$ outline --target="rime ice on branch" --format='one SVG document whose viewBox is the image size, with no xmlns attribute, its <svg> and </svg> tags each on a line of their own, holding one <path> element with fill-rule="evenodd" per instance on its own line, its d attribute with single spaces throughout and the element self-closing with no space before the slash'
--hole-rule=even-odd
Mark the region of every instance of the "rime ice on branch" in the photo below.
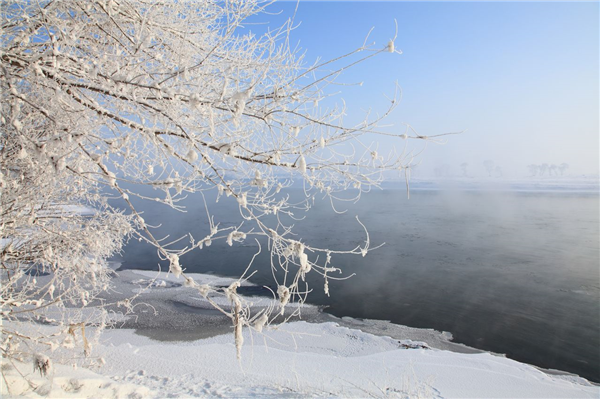
<svg viewBox="0 0 600 399">
<path fill-rule="evenodd" d="M 41 1 L 6 1 L 0 10 L 2 18 L 0 183 L 2 188 L 1 206 L 2 316 L 9 319 L 25 315 L 38 318 L 50 304 L 60 307 L 67 303 L 84 307 L 111 283 L 106 260 L 121 248 L 125 235 L 148 242 L 170 266 L 170 272 L 186 279 L 186 285 L 207 297 L 221 293 L 187 278 L 180 257 L 222 239 L 231 246 L 259 235 L 267 238 L 282 314 L 289 301 L 304 301 L 306 289 L 300 288 L 308 273 L 323 275 L 326 292 L 331 273 L 340 271 L 330 263 L 337 253 L 366 254 L 369 249 L 368 234 L 364 245 L 347 249 L 317 248 L 292 235 L 290 214 L 297 209 L 309 209 L 315 195 L 334 199 L 351 188 L 353 197 L 378 185 L 384 171 L 394 170 L 407 173 L 411 160 L 410 152 L 378 154 L 376 144 L 367 143 L 379 134 L 395 136 L 403 148 L 406 138 L 428 139 L 407 130 L 392 134 L 380 130 L 380 122 L 399 102 L 391 98 L 389 108 L 354 125 L 343 125 L 344 107 L 323 108 L 318 105 L 342 70 L 378 56 L 389 57 L 399 53 L 392 39 L 385 45 L 366 44 L 331 61 L 307 66 L 289 44 L 293 21 L 257 37 L 242 26 L 244 20 L 270 4 L 258 1 L 192 2 L 99 1 L 83 0 Z M 240 226 L 222 228 L 209 214 L 210 226 L 205 237 L 184 236 L 174 242 L 189 240 L 187 247 L 169 245 L 155 235 L 130 200 L 135 197 L 158 202 L 179 210 L 182 197 L 212 190 L 239 204 Z M 56 338 L 48 341 L 50 346 L 62 342 L 74 323 L 94 323 L 103 327 L 102 305 L 92 321 L 63 314 Z M 236 299 L 229 314 L 238 330 L 255 320 Z M 295 179 L 304 180 L 305 198 L 301 203 L 291 203 L 283 190 Z M 52 274 L 51 284 L 40 286 L 36 283 L 32 269 Z M 106 198 L 120 196 L 130 208 L 125 212 L 110 207 Z M 253 325 L 259 331 L 270 322 L 271 314 L 262 314 Z M 83 216 L 73 205 L 91 206 L 97 211 Z M 150 197 L 137 187 L 152 186 L 157 194 Z M 13 353 L 7 343 L 2 348 L 4 356 Z M 2 342 L 10 334 L 2 329 Z M 46 338 L 28 337 L 38 343 Z"/>
</svg>

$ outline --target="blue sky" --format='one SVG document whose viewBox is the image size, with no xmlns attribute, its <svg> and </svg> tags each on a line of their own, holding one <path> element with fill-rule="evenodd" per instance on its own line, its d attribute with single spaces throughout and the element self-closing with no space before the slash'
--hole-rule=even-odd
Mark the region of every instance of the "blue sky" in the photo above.
<svg viewBox="0 0 600 399">
<path fill-rule="evenodd" d="M 342 2 L 300 1 L 295 19 L 300 25 L 292 34 L 292 42 L 305 49 L 307 63 L 319 57 L 331 58 L 360 46 L 371 27 L 375 27 L 370 39 L 382 48 L 394 34 L 394 18 L 398 23 L 397 47 L 403 51 L 402 55 L 383 54 L 345 73 L 340 82 L 363 82 L 362 87 L 342 87 L 342 95 L 352 114 L 366 108 L 383 109 L 385 104 L 384 94 L 392 95 L 394 82 L 398 82 L 403 91 L 403 101 L 389 120 L 399 131 L 403 122 L 408 123 L 424 135 L 466 130 L 461 136 L 452 136 L 445 146 L 429 146 L 422 158 L 421 173 L 426 174 L 441 166 L 458 175 L 461 163 L 469 162 L 469 173 L 475 176 L 484 174 L 483 160 L 491 160 L 501 167 L 506 177 L 522 177 L 528 174 L 526 166 L 532 163 L 569 163 L 569 175 L 599 174 L 599 7 L 597 2 L 564 3 L 552 2 Z M 292 15 L 297 4 L 293 2 L 278 2 L 269 7 L 271 11 L 282 11 L 280 16 L 260 16 L 273 27 Z"/>
</svg>

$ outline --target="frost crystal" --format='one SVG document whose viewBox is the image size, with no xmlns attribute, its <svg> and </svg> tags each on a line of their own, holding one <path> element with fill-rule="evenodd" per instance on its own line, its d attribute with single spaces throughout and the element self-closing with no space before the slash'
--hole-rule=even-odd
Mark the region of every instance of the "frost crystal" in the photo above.
<svg viewBox="0 0 600 399">
<path fill-rule="evenodd" d="M 301 253 L 299 256 L 299 260 L 301 269 L 303 274 L 309 272 L 311 268 L 311 266 L 308 261 L 308 257 L 306 253 Z"/>
<path fill-rule="evenodd" d="M 240 285 L 239 281 L 234 281 L 234 282 L 230 284 L 230 286 L 224 289 L 224 292 L 228 300 L 235 304 L 240 303 L 240 302 L 239 298 L 237 294 L 237 290 L 240 286 Z"/>
<path fill-rule="evenodd" d="M 395 49 L 394 41 L 390 39 L 387 45 L 386 50 L 391 53 L 392 53 L 396 50 Z"/>
<path fill-rule="evenodd" d="M 196 287 L 201 295 L 205 298 L 207 297 L 209 292 L 210 292 L 210 286 L 206 284 L 201 285 Z"/>
<path fill-rule="evenodd" d="M 257 170 L 255 173 L 255 178 L 252 182 L 252 184 L 258 187 L 266 187 L 267 185 L 267 181 L 261 177 L 261 175 L 260 171 Z"/>
<path fill-rule="evenodd" d="M 243 192 L 245 193 L 241 193 L 238 197 L 237 200 L 240 206 L 244 208 L 247 207 L 247 193 Z"/>
<path fill-rule="evenodd" d="M 170 256 L 169 254 L 170 266 L 169 270 L 175 277 L 179 277 L 182 273 L 182 269 L 179 263 L 179 259 L 178 255 L 174 254 L 171 254 Z"/>
<path fill-rule="evenodd" d="M 51 298 L 52 299 L 54 299 L 54 296 L 53 295 L 55 290 L 55 286 L 53 284 L 51 285 L 50 286 L 47 291 Z"/>
<path fill-rule="evenodd" d="M 51 361 L 46 355 L 40 354 L 39 353 L 34 356 L 34 372 L 39 371 L 41 376 L 44 376 L 48 374 L 52 369 L 52 365 Z"/>
<path fill-rule="evenodd" d="M 107 171 L 107 181 L 109 185 L 114 187 L 116 184 L 116 179 L 115 174 L 109 171 L 108 173 Z"/>
<path fill-rule="evenodd" d="M 196 106 L 200 105 L 200 99 L 198 95 L 199 94 L 192 94 L 194 95 L 190 96 L 189 101 L 190 105 L 194 106 L 192 107 L 198 107 Z"/>
<path fill-rule="evenodd" d="M 289 290 L 287 286 L 280 285 L 277 290 L 277 293 L 279 297 L 279 300 L 281 304 L 281 313 L 283 316 L 285 309 L 285 307 L 288 303 L 291 295 Z"/>
<path fill-rule="evenodd" d="M 303 155 L 300 155 L 299 159 L 298 157 L 297 165 L 298 169 L 303 173 L 306 173 L 306 168 L 307 168 L 305 159 Z"/>
<path fill-rule="evenodd" d="M 231 247 L 233 245 L 233 241 L 238 241 L 236 242 L 242 241 L 246 238 L 246 234 L 242 232 L 236 231 L 232 231 L 228 236 L 226 240 L 227 244 Z"/>
<path fill-rule="evenodd" d="M 197 153 L 193 147 L 191 147 L 188 152 L 186 156 L 186 160 L 190 163 L 191 163 L 195 162 L 198 158 L 198 154 Z"/>
<path fill-rule="evenodd" d="M 262 332 L 263 328 L 268 321 L 268 317 L 267 315 L 263 313 L 258 319 L 257 318 L 253 324 L 253 326 L 258 332 Z"/>
<path fill-rule="evenodd" d="M 244 111 L 246 105 L 246 101 L 250 98 L 250 93 L 248 89 L 247 91 L 241 92 L 236 93 L 232 98 L 232 99 L 234 103 L 234 117 L 236 121 L 237 121 Z"/>
<path fill-rule="evenodd" d="M 184 286 L 187 287 L 194 287 L 195 285 L 195 281 L 190 277 L 186 277 L 186 281 L 184 282 Z"/>
<path fill-rule="evenodd" d="M 272 159 L 273 161 L 273 163 L 278 164 L 281 162 L 281 152 L 279 151 L 275 151 L 275 152 Z"/>
</svg>

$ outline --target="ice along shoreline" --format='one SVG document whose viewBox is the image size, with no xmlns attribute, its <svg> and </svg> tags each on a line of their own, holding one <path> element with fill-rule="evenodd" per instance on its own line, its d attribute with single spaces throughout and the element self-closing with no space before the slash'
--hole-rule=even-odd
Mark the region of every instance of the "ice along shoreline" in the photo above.
<svg viewBox="0 0 600 399">
<path fill-rule="evenodd" d="M 230 319 L 212 308 L 210 304 L 192 290 L 183 286 L 183 281 L 165 272 L 130 269 L 118 271 L 118 276 L 113 279 L 117 291 L 135 293 L 145 288 L 138 301 L 148 307 L 118 326 L 122 329 L 132 329 L 136 334 L 158 342 L 188 342 L 233 334 L 233 329 Z M 328 313 L 318 306 L 307 304 L 302 306 L 300 317 L 292 320 L 316 324 L 325 323 L 334 323 L 342 327 L 381 337 L 391 338 L 397 341 L 401 348 L 418 348 L 424 345 L 429 348 L 463 354 L 489 354 L 496 357 L 507 358 L 504 354 L 496 353 L 475 348 L 460 343 L 452 342 L 452 334 L 431 329 L 415 328 L 381 320 L 346 317 L 338 317 Z M 239 290 L 250 304 L 253 314 L 272 305 L 273 300 L 264 296 L 258 287 L 251 283 L 245 281 Z M 196 281 L 207 283 L 216 288 L 225 288 L 236 279 L 212 274 L 194 273 L 189 275 Z M 599 384 L 564 370 L 548 369 L 527 363 L 523 363 L 549 375 L 569 377 L 583 380 L 594 386 L 600 386 Z M 219 304 L 228 305 L 223 297 Z M 287 315 L 297 307 L 293 305 Z"/>
</svg>

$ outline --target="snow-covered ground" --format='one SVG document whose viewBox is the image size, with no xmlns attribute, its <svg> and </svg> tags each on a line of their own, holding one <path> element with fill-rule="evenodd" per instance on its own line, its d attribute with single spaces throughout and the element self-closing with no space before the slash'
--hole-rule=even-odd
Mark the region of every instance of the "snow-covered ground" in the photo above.
<svg viewBox="0 0 600 399">
<path fill-rule="evenodd" d="M 241 361 L 237 359 L 231 329 L 212 320 L 211 334 L 202 334 L 202 319 L 219 318 L 208 311 L 191 311 L 186 308 L 180 321 L 176 311 L 165 308 L 154 319 L 188 330 L 187 340 L 154 340 L 131 329 L 116 329 L 105 332 L 100 346 L 95 348 L 95 353 L 103 357 L 107 364 L 92 371 L 57 364 L 46 378 L 34 373 L 30 363 L 16 366 L 39 387 L 36 393 L 25 383 L 14 368 L 3 370 L 12 387 L 11 395 L 30 397 L 103 397 L 143 398 L 224 396 L 229 397 L 271 396 L 296 397 L 316 396 L 335 397 L 370 397 L 499 398 L 599 398 L 600 388 L 579 377 L 545 372 L 534 367 L 492 354 L 480 352 L 448 342 L 448 336 L 428 330 L 420 330 L 383 323 L 371 323 L 349 319 L 316 323 L 304 321 L 291 322 L 259 333 L 245 329 Z M 190 295 L 191 291 L 172 276 L 162 274 L 141 299 L 149 304 L 178 301 L 191 308 L 208 309 L 198 295 Z M 118 291 L 125 295 L 155 273 L 127 271 L 117 279 Z M 227 284 L 229 280 L 196 274 L 195 281 L 211 281 L 212 285 Z M 381 332 L 389 330 L 392 337 L 372 334 L 343 325 L 360 326 Z M 221 325 L 223 334 L 189 341 L 196 329 L 199 336 L 215 335 Z M 307 308 L 306 319 L 317 320 L 315 308 Z M 259 306 L 264 306 L 268 299 L 251 298 Z M 5 387 L 3 380 L 3 397 L 8 397 Z M 416 338 L 430 343 L 416 342 Z M 158 336 L 168 334 L 163 330 Z"/>
</svg>

